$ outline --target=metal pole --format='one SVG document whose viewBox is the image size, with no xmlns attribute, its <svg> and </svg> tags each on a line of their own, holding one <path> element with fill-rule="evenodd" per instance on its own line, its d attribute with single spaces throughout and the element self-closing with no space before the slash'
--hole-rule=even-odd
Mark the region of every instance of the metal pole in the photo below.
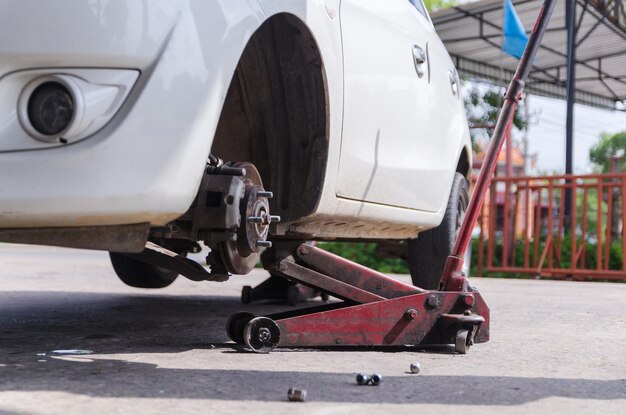
<svg viewBox="0 0 626 415">
<path fill-rule="evenodd" d="M 513 258 L 515 228 L 513 221 L 512 209 L 513 207 L 511 189 L 511 181 L 507 181 L 505 185 L 504 218 L 504 242 L 505 246 L 503 252 L 503 265 L 506 266 L 512 263 L 511 259 Z M 514 175 L 513 164 L 513 148 L 511 131 L 508 131 L 505 144 L 506 148 L 506 177 L 511 177 Z"/>
<path fill-rule="evenodd" d="M 566 16 L 567 38 L 567 93 L 566 97 L 567 103 L 565 157 L 565 174 L 573 174 L 573 168 L 574 114 L 574 106 L 576 89 L 576 47 L 575 43 L 576 37 L 576 29 L 575 25 L 576 17 L 576 0 L 566 0 Z M 568 224 L 572 214 L 573 202 L 573 196 L 570 188 L 565 189 L 565 196 L 564 215 Z"/>
<path fill-rule="evenodd" d="M 526 124 L 524 130 L 523 142 L 524 144 L 524 166 L 522 175 L 528 175 L 529 167 L 529 139 L 528 130 L 530 122 L 529 101 L 529 94 L 524 95 L 524 102 L 525 120 Z"/>
</svg>

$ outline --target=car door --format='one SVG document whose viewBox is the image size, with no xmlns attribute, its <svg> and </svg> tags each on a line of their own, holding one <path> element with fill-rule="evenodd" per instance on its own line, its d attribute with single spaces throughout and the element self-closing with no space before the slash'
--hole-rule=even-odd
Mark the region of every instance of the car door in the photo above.
<svg viewBox="0 0 626 415">
<path fill-rule="evenodd" d="M 442 200 L 447 199 L 449 175 L 440 176 L 451 167 L 442 165 L 439 142 L 443 139 L 439 134 L 437 125 L 446 109 L 437 107 L 439 91 L 433 89 L 429 45 L 437 36 L 425 11 L 419 12 L 412 0 L 342 0 L 340 12 L 344 60 L 344 120 L 337 188 L 338 197 L 434 212 L 440 210 Z"/>
</svg>

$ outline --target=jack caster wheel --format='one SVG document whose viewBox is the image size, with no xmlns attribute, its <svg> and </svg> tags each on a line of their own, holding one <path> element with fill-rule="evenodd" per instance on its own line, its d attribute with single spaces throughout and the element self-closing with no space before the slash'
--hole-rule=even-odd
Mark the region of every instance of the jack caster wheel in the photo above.
<svg viewBox="0 0 626 415">
<path fill-rule="evenodd" d="M 455 349 L 457 353 L 462 354 L 466 354 L 469 350 L 469 349 L 473 342 L 471 335 L 471 331 L 467 329 L 461 329 L 457 331 L 455 339 Z"/>
<path fill-rule="evenodd" d="M 268 353 L 276 347 L 280 340 L 280 329 L 277 323 L 271 319 L 264 317 L 258 317 L 249 321 L 244 330 L 244 341 L 246 345 L 256 353 Z"/>
<path fill-rule="evenodd" d="M 226 328 L 228 337 L 236 343 L 239 344 L 244 344 L 244 331 L 248 322 L 255 318 L 253 314 L 246 312 L 239 312 L 230 316 L 227 321 Z"/>
</svg>

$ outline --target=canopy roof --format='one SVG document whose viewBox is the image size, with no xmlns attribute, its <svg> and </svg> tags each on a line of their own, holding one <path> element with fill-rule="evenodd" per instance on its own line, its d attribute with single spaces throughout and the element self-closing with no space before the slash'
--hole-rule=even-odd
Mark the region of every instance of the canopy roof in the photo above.
<svg viewBox="0 0 626 415">
<path fill-rule="evenodd" d="M 623 0 L 576 0 L 576 102 L 596 107 L 624 110 L 626 97 L 626 15 Z M 503 0 L 481 0 L 434 12 L 431 16 L 439 35 L 445 44 L 462 76 L 483 79 L 492 83 L 506 85 L 512 77 L 519 60 L 501 52 L 503 12 Z M 527 84 L 527 91 L 534 94 L 561 99 L 566 98 L 567 52 L 567 31 L 565 15 L 565 1 L 558 1 L 552 19 Z M 539 0 L 513 0 L 515 8 L 526 30 L 530 33 L 543 2 Z"/>
</svg>

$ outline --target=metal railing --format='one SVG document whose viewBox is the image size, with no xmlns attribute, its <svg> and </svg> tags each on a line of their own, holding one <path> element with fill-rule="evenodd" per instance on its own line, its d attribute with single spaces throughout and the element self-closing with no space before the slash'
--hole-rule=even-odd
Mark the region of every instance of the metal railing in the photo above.
<svg viewBox="0 0 626 415">
<path fill-rule="evenodd" d="M 538 277 L 615 280 L 626 280 L 626 246 L 623 242 L 626 237 L 626 211 L 623 207 L 623 199 L 626 192 L 626 173 L 615 174 L 575 175 L 529 177 L 495 177 L 485 200 L 478 223 L 480 230 L 478 241 L 478 274 L 495 273 L 529 274 Z"/>
</svg>

